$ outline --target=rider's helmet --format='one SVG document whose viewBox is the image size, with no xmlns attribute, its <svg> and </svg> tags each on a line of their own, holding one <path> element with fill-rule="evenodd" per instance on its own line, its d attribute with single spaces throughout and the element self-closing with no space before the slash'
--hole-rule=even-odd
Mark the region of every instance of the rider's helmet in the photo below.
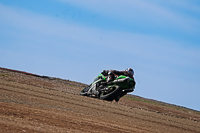
<svg viewBox="0 0 200 133">
<path fill-rule="evenodd" d="M 127 68 L 125 71 L 129 72 L 130 74 L 134 75 L 134 72 L 132 68 Z"/>
</svg>

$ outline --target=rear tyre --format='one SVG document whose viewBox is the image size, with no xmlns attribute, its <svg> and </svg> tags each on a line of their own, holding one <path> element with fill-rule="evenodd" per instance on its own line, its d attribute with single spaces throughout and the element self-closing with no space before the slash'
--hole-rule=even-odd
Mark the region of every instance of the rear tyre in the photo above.
<svg viewBox="0 0 200 133">
<path fill-rule="evenodd" d="M 115 89 L 115 90 L 109 93 L 104 95 L 103 92 L 100 96 L 100 99 L 103 100 L 112 101 L 113 100 L 121 94 L 121 90 L 120 86 L 117 86 L 116 84 Z"/>
</svg>

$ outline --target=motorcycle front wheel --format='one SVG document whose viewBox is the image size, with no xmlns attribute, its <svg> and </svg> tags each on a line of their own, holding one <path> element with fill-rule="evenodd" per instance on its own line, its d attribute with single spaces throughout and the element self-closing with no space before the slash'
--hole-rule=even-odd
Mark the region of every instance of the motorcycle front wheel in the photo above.
<svg viewBox="0 0 200 133">
<path fill-rule="evenodd" d="M 91 85 L 90 85 L 86 87 L 81 91 L 80 95 L 85 96 L 87 96 L 87 93 Z"/>
</svg>

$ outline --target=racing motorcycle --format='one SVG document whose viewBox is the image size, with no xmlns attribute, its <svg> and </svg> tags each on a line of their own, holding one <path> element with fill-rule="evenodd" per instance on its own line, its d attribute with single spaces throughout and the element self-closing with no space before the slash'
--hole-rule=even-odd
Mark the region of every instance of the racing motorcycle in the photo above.
<svg viewBox="0 0 200 133">
<path fill-rule="evenodd" d="M 113 101 L 114 99 L 117 103 L 119 100 L 119 99 L 125 95 L 130 92 L 133 92 L 135 88 L 135 83 L 133 79 L 127 76 L 123 75 L 121 75 L 117 77 L 112 81 L 107 82 L 108 75 L 106 74 L 101 73 L 94 79 L 93 83 L 88 86 L 81 91 L 80 95 L 85 96 L 87 96 L 101 99 L 102 100 Z"/>
</svg>

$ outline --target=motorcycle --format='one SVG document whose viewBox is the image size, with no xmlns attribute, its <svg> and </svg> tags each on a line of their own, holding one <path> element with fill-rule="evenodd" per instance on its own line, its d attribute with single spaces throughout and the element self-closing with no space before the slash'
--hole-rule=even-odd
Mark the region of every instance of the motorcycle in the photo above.
<svg viewBox="0 0 200 133">
<path fill-rule="evenodd" d="M 117 77 L 112 81 L 107 82 L 108 75 L 100 73 L 94 80 L 93 83 L 88 86 L 81 91 L 80 95 L 85 96 L 91 97 L 98 98 L 102 100 L 113 101 L 114 99 L 117 103 L 119 100 L 119 99 L 125 95 L 130 92 L 133 92 L 135 88 L 135 81 L 131 78 L 127 76 L 123 75 L 121 75 Z"/>
</svg>

